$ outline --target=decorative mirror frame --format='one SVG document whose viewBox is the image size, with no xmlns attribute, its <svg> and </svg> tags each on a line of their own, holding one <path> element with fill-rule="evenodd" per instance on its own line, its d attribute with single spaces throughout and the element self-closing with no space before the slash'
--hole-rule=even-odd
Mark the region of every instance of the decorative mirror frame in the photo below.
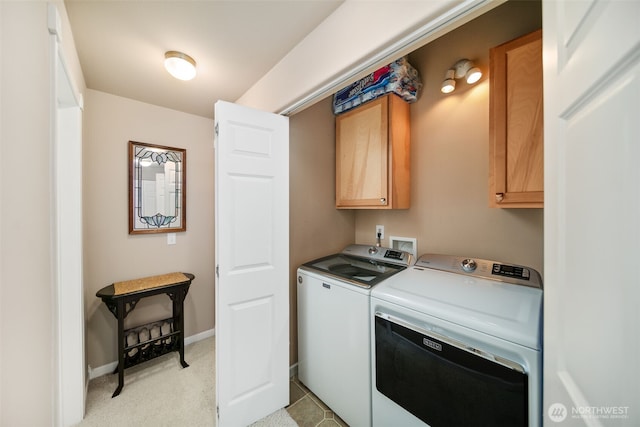
<svg viewBox="0 0 640 427">
<path fill-rule="evenodd" d="M 186 149 L 129 141 L 129 234 L 169 233 L 186 231 Z M 162 167 L 170 173 L 164 175 L 165 181 L 156 184 L 156 188 L 150 192 L 155 192 L 159 188 L 166 188 L 167 181 L 174 191 L 167 193 L 174 195 L 165 198 L 169 208 L 161 212 L 157 207 L 157 198 L 155 208 L 145 208 L 143 169 L 151 165 L 157 168 Z M 152 183 L 156 181 L 145 180 Z"/>
</svg>

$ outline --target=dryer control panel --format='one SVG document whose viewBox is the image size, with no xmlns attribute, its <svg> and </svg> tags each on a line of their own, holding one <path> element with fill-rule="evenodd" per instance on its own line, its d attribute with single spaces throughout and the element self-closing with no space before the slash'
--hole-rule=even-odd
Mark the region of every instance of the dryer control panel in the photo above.
<svg viewBox="0 0 640 427">
<path fill-rule="evenodd" d="M 500 276 L 508 277 L 512 277 L 524 280 L 530 280 L 531 273 L 530 269 L 524 267 L 502 264 L 494 263 L 492 269 L 492 274 Z"/>
<path fill-rule="evenodd" d="M 451 272 L 500 281 L 542 289 L 542 279 L 539 273 L 534 269 L 526 266 L 504 263 L 497 261 L 438 254 L 424 254 L 415 262 L 415 268 L 422 267 Z"/>
</svg>

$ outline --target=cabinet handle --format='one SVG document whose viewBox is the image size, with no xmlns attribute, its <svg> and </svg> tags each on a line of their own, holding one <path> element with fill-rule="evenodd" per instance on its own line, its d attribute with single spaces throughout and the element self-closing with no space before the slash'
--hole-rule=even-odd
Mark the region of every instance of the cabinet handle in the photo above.
<svg viewBox="0 0 640 427">
<path fill-rule="evenodd" d="M 380 198 L 380 203 L 382 204 L 386 203 L 386 198 Z"/>
<path fill-rule="evenodd" d="M 495 194 L 496 202 L 498 203 L 502 202 L 504 198 L 504 194 L 502 193 L 497 193 Z"/>
</svg>

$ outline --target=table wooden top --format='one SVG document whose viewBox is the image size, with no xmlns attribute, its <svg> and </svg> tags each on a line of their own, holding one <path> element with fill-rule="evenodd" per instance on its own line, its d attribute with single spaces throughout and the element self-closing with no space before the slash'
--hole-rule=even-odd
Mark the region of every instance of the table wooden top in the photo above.
<svg viewBox="0 0 640 427">
<path fill-rule="evenodd" d="M 96 294 L 96 296 L 105 299 L 116 299 L 121 297 L 144 294 L 155 293 L 160 293 L 168 288 L 180 286 L 189 285 L 195 277 L 192 273 L 179 273 L 171 273 L 120 282 L 116 282 L 101 289 Z"/>
</svg>

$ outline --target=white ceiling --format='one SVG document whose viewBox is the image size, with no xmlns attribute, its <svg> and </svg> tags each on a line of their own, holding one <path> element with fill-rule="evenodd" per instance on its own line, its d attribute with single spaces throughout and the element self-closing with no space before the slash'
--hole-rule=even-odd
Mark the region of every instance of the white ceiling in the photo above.
<svg viewBox="0 0 640 427">
<path fill-rule="evenodd" d="M 88 88 L 213 119 L 213 105 L 217 100 L 236 101 L 308 34 L 340 5 L 344 0 L 255 0 L 171 0 L 159 1 L 137 0 L 64 0 L 84 77 Z M 197 77 L 187 82 L 172 78 L 163 68 L 164 53 L 170 50 L 181 51 L 193 57 L 197 63 Z"/>
</svg>

